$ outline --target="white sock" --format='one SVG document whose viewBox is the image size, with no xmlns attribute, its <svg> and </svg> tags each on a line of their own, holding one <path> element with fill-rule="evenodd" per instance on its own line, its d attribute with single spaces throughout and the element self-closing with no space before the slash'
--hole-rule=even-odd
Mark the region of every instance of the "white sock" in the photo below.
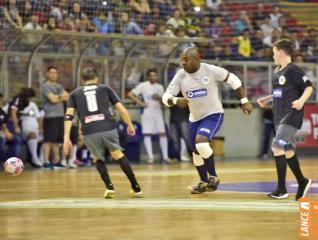
<svg viewBox="0 0 318 240">
<path fill-rule="evenodd" d="M 36 139 L 29 139 L 27 142 L 28 147 L 30 151 L 32 158 L 32 162 L 35 163 L 40 163 L 40 161 L 37 154 L 37 150 L 38 140 Z"/>
<path fill-rule="evenodd" d="M 148 157 L 148 159 L 152 159 L 154 158 L 153 155 L 152 145 L 151 136 L 144 136 L 144 142 L 146 150 Z"/>
<path fill-rule="evenodd" d="M 182 138 L 181 141 L 181 143 L 180 156 L 187 155 L 187 151 L 185 142 Z"/>
<path fill-rule="evenodd" d="M 167 137 L 165 136 L 160 136 L 160 145 L 164 161 L 165 160 L 169 159 L 168 158 L 168 144 Z"/>
</svg>

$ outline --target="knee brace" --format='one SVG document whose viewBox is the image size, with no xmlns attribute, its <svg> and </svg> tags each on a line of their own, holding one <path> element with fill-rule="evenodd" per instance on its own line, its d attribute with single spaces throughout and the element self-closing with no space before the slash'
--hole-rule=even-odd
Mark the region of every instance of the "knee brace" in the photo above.
<svg viewBox="0 0 318 240">
<path fill-rule="evenodd" d="M 206 143 L 199 143 L 195 144 L 197 150 L 202 158 L 206 159 L 210 157 L 213 153 L 213 151 L 208 142 L 204 142 Z"/>
<path fill-rule="evenodd" d="M 200 166 L 204 165 L 204 161 L 202 157 L 201 156 L 194 153 L 192 154 L 193 156 L 193 162 L 195 166 Z"/>
</svg>

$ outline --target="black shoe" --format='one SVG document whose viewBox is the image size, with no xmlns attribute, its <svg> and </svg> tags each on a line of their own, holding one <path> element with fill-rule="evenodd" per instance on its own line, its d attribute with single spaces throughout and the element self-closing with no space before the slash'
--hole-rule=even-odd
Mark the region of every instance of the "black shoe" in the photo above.
<svg viewBox="0 0 318 240">
<path fill-rule="evenodd" d="M 216 191 L 220 182 L 219 178 L 216 176 L 210 176 L 208 180 L 207 191 L 211 192 L 212 191 Z"/>
<path fill-rule="evenodd" d="M 268 193 L 268 197 L 276 199 L 285 199 L 289 197 L 289 193 L 288 195 L 287 191 L 282 191 L 276 190 L 276 191 L 269 194 Z"/>
<path fill-rule="evenodd" d="M 298 189 L 295 199 L 297 202 L 300 199 L 305 197 L 307 193 L 311 186 L 312 182 L 312 180 L 310 179 L 305 179 L 307 180 L 303 183 L 300 183 Z"/>
<path fill-rule="evenodd" d="M 204 182 L 200 181 L 202 182 L 199 182 L 197 186 L 192 186 L 191 189 L 191 193 L 194 194 L 200 194 L 206 192 L 208 184 L 209 183 Z"/>
</svg>

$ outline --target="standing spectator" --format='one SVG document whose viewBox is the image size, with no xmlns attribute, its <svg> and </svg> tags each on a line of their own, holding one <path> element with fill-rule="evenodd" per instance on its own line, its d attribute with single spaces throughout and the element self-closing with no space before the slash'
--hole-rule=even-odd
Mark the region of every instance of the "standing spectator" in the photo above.
<svg viewBox="0 0 318 240">
<path fill-rule="evenodd" d="M 263 46 L 263 34 L 261 30 L 260 29 L 256 29 L 258 30 L 255 30 L 253 35 L 250 40 L 251 40 L 251 45 L 253 50 L 255 54 L 255 55 L 259 57 L 260 55 L 261 50 L 262 52 Z"/>
<path fill-rule="evenodd" d="M 301 50 L 305 55 L 309 56 L 313 56 L 314 50 L 315 49 L 317 44 L 316 40 L 317 36 L 317 30 L 313 28 L 309 28 L 307 31 L 307 35 L 303 41 L 301 43 Z"/>
<path fill-rule="evenodd" d="M 281 12 L 280 6 L 276 5 L 275 5 L 273 9 L 273 11 L 274 12 L 270 13 L 271 23 L 272 27 L 275 28 L 279 26 L 278 19 L 279 21 L 279 19 L 283 14 Z"/>
<path fill-rule="evenodd" d="M 95 16 L 92 21 L 93 23 L 96 27 L 98 32 L 101 33 L 110 33 L 114 32 L 113 24 L 109 16 L 109 13 L 107 12 L 100 12 L 99 16 Z"/>
<path fill-rule="evenodd" d="M 243 34 L 237 38 L 238 42 L 238 52 L 240 57 L 244 59 L 249 58 L 251 57 L 253 49 L 252 48 L 250 37 L 250 33 L 249 30 L 245 30 L 241 33 Z"/>
<path fill-rule="evenodd" d="M 9 0 L 6 7 L 4 7 L 2 11 L 3 11 L 4 17 L 3 28 L 11 28 L 22 29 L 23 25 L 22 19 L 19 13 L 19 11 L 16 5 L 16 0 Z"/>
<path fill-rule="evenodd" d="M 72 20 L 79 19 L 86 19 L 88 18 L 86 14 L 85 13 L 81 11 L 81 4 L 79 2 L 75 1 L 76 2 L 73 2 L 71 14 L 70 12 L 69 16 Z"/>
<path fill-rule="evenodd" d="M 64 106 L 63 102 L 68 100 L 69 95 L 59 83 L 57 83 L 58 77 L 58 71 L 56 67 L 50 66 L 47 70 L 47 81 L 43 84 L 42 89 L 42 103 L 45 114 L 44 117 L 43 128 L 44 142 L 43 146 L 44 150 L 44 163 L 42 167 L 53 168 L 53 165 L 49 163 L 49 157 L 51 148 L 53 151 L 53 163 L 58 165 L 59 159 L 59 144 L 63 143 L 64 117 Z"/>
<path fill-rule="evenodd" d="M 179 9 L 175 9 L 173 12 L 173 16 L 168 19 L 167 23 L 168 25 L 172 25 L 174 29 L 174 30 L 180 27 L 184 27 L 185 26 L 185 22 L 182 18 L 182 17 L 181 13 Z"/>
<path fill-rule="evenodd" d="M 42 30 L 42 28 L 40 24 L 38 22 L 39 19 L 37 15 L 33 14 L 28 21 L 24 26 L 24 29 L 27 30 Z"/>
<path fill-rule="evenodd" d="M 253 26 L 254 24 L 254 28 L 255 28 L 259 27 L 262 23 L 262 22 L 265 18 L 266 17 L 264 8 L 264 4 L 262 3 L 258 3 L 257 6 L 257 10 L 253 12 L 252 21 Z"/>
<path fill-rule="evenodd" d="M 21 115 L 20 120 L 21 118 L 22 134 L 23 138 L 27 141 L 27 145 L 31 154 L 32 159 L 32 163 L 37 167 L 42 167 L 42 164 L 38 156 L 37 151 L 39 139 L 39 134 L 41 130 L 42 132 L 42 122 L 40 112 L 36 104 L 32 101 L 30 101 L 27 107 L 22 110 L 20 114 Z"/>
<path fill-rule="evenodd" d="M 266 16 L 263 23 L 260 25 L 260 29 L 262 30 L 264 37 L 268 37 L 271 36 L 274 29 L 274 28 L 271 24 L 271 20 L 270 16 Z"/>
<path fill-rule="evenodd" d="M 55 18 L 56 19 L 59 26 L 61 26 L 63 22 L 63 16 L 68 14 L 65 7 L 67 6 L 67 0 L 58 0 L 58 2 L 56 6 L 52 7 L 50 14 L 50 16 Z"/>
<path fill-rule="evenodd" d="M 242 31 L 247 30 L 245 29 L 250 29 L 251 27 L 250 21 L 248 16 L 247 15 L 246 11 L 240 11 L 238 18 L 234 23 L 234 25 L 233 27 L 236 35 L 238 35 L 242 33 Z"/>
<path fill-rule="evenodd" d="M 140 27 L 132 18 L 131 20 L 127 12 L 123 12 L 122 14 L 121 21 L 122 21 L 121 32 L 123 34 L 140 35 L 144 34 L 143 33 L 142 29 Z"/>
<path fill-rule="evenodd" d="M 134 88 L 128 95 L 131 99 L 139 105 L 144 108 L 141 118 L 142 123 L 142 132 L 144 136 L 144 142 L 145 146 L 148 156 L 148 163 L 153 163 L 154 161 L 153 153 L 152 148 L 151 135 L 155 134 L 159 134 L 160 141 L 160 145 L 163 157 L 164 162 L 169 163 L 172 161 L 168 158 L 168 145 L 162 111 L 161 108 L 161 97 L 164 91 L 162 84 L 157 83 L 158 79 L 157 69 L 149 69 L 147 72 L 148 81 L 141 83 Z M 143 101 L 138 98 L 139 95 L 142 95 Z"/>
<path fill-rule="evenodd" d="M 25 26 L 25 22 L 26 24 L 34 13 L 33 12 L 31 1 L 27 0 L 23 5 L 22 11 L 21 11 L 20 15 L 22 19 L 22 22 Z"/>
</svg>

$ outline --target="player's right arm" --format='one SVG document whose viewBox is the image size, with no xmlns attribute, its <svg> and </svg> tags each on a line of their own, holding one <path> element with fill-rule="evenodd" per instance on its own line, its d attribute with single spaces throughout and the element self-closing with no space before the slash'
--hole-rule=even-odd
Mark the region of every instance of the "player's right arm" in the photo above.
<svg viewBox="0 0 318 240">
<path fill-rule="evenodd" d="M 257 100 L 257 104 L 258 102 L 259 106 L 263 108 L 266 107 L 267 104 L 273 100 L 273 95 L 267 95 L 269 96 L 262 97 L 258 99 Z"/>
<path fill-rule="evenodd" d="M 175 105 L 179 107 L 183 108 L 188 106 L 188 100 L 182 97 L 176 97 L 179 93 L 181 90 L 180 86 L 180 82 L 182 78 L 182 74 L 181 70 L 179 70 L 174 77 L 168 86 L 162 97 L 162 101 L 167 107 L 171 107 Z"/>
<path fill-rule="evenodd" d="M 120 116 L 127 125 L 127 131 L 129 135 L 135 135 L 135 130 L 132 123 L 130 115 L 128 111 L 121 102 L 117 102 L 115 105 L 116 110 L 119 112 Z"/>
</svg>

